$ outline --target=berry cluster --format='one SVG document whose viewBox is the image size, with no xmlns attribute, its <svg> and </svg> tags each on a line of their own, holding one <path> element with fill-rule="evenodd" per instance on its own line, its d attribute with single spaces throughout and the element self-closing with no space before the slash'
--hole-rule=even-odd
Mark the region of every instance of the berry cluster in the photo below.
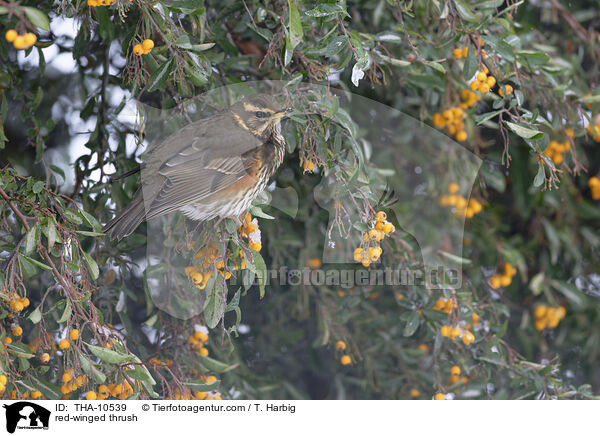
<svg viewBox="0 0 600 436">
<path fill-rule="evenodd" d="M 310 160 L 305 160 L 302 165 L 304 172 L 304 173 L 308 172 L 312 173 L 314 169 L 314 163 Z"/>
<path fill-rule="evenodd" d="M 463 109 L 467 109 L 473 107 L 476 103 L 480 101 L 481 97 L 474 92 L 468 89 L 463 89 L 460 94 L 461 102 L 459 106 Z"/>
<path fill-rule="evenodd" d="M 452 386 L 460 382 L 465 385 L 468 381 L 467 377 L 460 377 L 461 373 L 461 369 L 459 366 L 455 365 L 451 368 L 450 372 L 450 376 L 448 382 L 448 386 Z"/>
<path fill-rule="evenodd" d="M 553 329 L 557 327 L 560 321 L 564 318 L 566 314 L 566 310 L 564 306 L 554 307 L 548 307 L 545 305 L 540 305 L 535 307 L 534 312 L 535 324 L 534 322 L 535 328 L 539 331 L 546 329 Z"/>
<path fill-rule="evenodd" d="M 13 44 L 14 48 L 19 50 L 22 49 L 28 49 L 36 43 L 37 39 L 36 35 L 32 33 L 27 33 L 19 35 L 15 29 L 10 29 L 5 33 L 5 37 L 7 41 Z"/>
<path fill-rule="evenodd" d="M 600 117 L 595 117 L 593 126 L 591 122 L 587 127 L 588 132 L 595 142 L 600 142 Z"/>
<path fill-rule="evenodd" d="M 230 270 L 242 270 L 246 268 L 243 252 L 239 251 L 239 265 L 236 263 L 228 267 L 228 271 L 225 271 L 225 261 L 222 259 L 216 261 L 218 254 L 217 246 L 213 244 L 202 249 L 195 254 L 194 258 L 202 260 L 200 264 L 189 266 L 185 268 L 184 272 L 196 287 L 201 290 L 205 289 L 208 282 L 212 274 L 213 266 L 215 266 L 221 275 L 228 279 L 232 276 Z M 253 220 L 251 216 L 248 212 L 237 230 L 240 237 L 248 238 L 248 246 L 255 251 L 260 251 L 262 247 L 261 242 L 261 234 L 256 217 Z M 226 257 L 230 254 L 228 250 Z"/>
<path fill-rule="evenodd" d="M 336 350 L 342 352 L 346 350 L 347 346 L 345 342 L 341 340 L 338 340 L 335 344 L 334 346 Z M 340 361 L 341 364 L 346 366 L 352 363 L 352 360 L 350 356 L 351 355 L 345 354 L 341 356 Z"/>
<path fill-rule="evenodd" d="M 449 314 L 451 313 L 453 309 L 457 307 L 457 305 L 456 301 L 451 298 L 446 299 L 442 298 L 438 298 L 440 299 L 437 299 L 433 307 L 434 310 L 436 310 L 444 312 Z"/>
<path fill-rule="evenodd" d="M 474 80 L 470 83 L 470 88 L 474 91 L 478 90 L 480 93 L 485 94 L 496 84 L 496 80 L 494 76 L 490 75 L 488 77 L 489 70 L 484 64 L 484 68 L 482 71 L 478 71 L 476 75 Z"/>
<path fill-rule="evenodd" d="M 467 133 L 465 130 L 465 113 L 463 108 L 459 106 L 455 106 L 447 109 L 440 113 L 435 113 L 432 117 L 433 125 L 437 128 L 445 128 L 446 134 L 453 136 L 459 141 L 465 141 L 467 138 Z"/>
<path fill-rule="evenodd" d="M 506 262 L 504 265 L 504 274 L 495 274 L 490 277 L 489 282 L 490 286 L 494 289 L 497 289 L 501 287 L 505 287 L 510 286 L 513 277 L 516 275 L 517 271 L 510 263 Z"/>
<path fill-rule="evenodd" d="M 205 345 L 208 340 L 208 335 L 202 331 L 197 330 L 187 338 L 187 343 L 191 345 L 194 350 L 198 352 L 202 356 L 208 356 L 209 352 Z"/>
<path fill-rule="evenodd" d="M 38 389 L 32 390 L 28 390 L 19 395 L 19 394 L 14 388 L 9 395 L 12 400 L 21 399 L 29 399 L 30 397 L 33 399 L 42 399 L 43 395 Z M 2 396 L 6 389 L 6 385 L 8 381 L 6 376 L 3 373 L 0 377 L 0 396 Z"/>
<path fill-rule="evenodd" d="M 63 399 L 67 399 L 71 393 L 76 391 L 84 385 L 88 383 L 89 379 L 86 375 L 81 375 L 75 376 L 75 372 L 74 369 L 67 369 L 62 376 L 62 380 L 63 384 L 60 389 L 63 395 Z"/>
<path fill-rule="evenodd" d="M 470 47 L 466 46 L 462 48 L 455 48 L 452 52 L 452 56 L 456 59 L 466 58 L 468 54 L 468 50 L 469 48 Z"/>
<path fill-rule="evenodd" d="M 499 95 L 503 97 L 506 95 L 509 95 L 513 93 L 513 88 L 510 84 L 506 84 L 498 90 Z M 504 87 L 504 91 L 503 89 Z"/>
<path fill-rule="evenodd" d="M 548 146 L 544 152 L 545 155 L 552 159 L 555 165 L 559 165 L 563 162 L 564 158 L 563 154 L 568 151 L 570 151 L 570 142 L 568 139 L 562 143 L 553 140 L 549 141 Z"/>
<path fill-rule="evenodd" d="M 600 200 L 600 179 L 597 177 L 591 177 L 588 181 L 588 185 L 590 189 L 591 193 L 592 199 L 596 200 Z"/>
<path fill-rule="evenodd" d="M 87 2 L 88 6 L 92 7 L 105 6 L 109 6 L 116 0 L 88 0 Z"/>
<path fill-rule="evenodd" d="M 261 240 L 261 233 L 259 228 L 258 223 L 256 218 L 252 219 L 251 213 L 246 213 L 242 223 L 242 226 L 238 228 L 238 233 L 241 235 L 239 236 L 248 238 L 248 244 L 250 248 L 256 251 L 260 251 L 262 247 Z"/>
<path fill-rule="evenodd" d="M 382 249 L 379 244 L 386 236 L 396 231 L 393 224 L 387 221 L 387 216 L 385 212 L 379 211 L 376 215 L 376 219 L 372 229 L 370 231 L 363 234 L 363 240 L 366 245 L 366 249 L 359 247 L 354 250 L 353 257 L 356 262 L 361 262 L 363 266 L 368 267 L 373 262 L 377 262 L 382 254 Z"/>
<path fill-rule="evenodd" d="M 0 295 L 3 299 L 8 300 L 8 304 L 11 309 L 16 312 L 20 312 L 29 306 L 30 302 L 28 298 L 19 296 L 15 293 L 7 294 L 6 292 L 6 288 L 3 288 Z"/>
<path fill-rule="evenodd" d="M 149 39 L 145 39 L 141 44 L 138 44 L 134 45 L 133 49 L 133 53 L 138 56 L 141 56 L 150 53 L 154 47 L 154 43 L 153 40 Z"/>
<path fill-rule="evenodd" d="M 456 59 L 466 58 L 468 54 L 469 46 L 464 46 L 466 47 L 459 48 L 455 48 L 452 52 L 452 56 Z M 480 47 L 484 47 L 485 43 L 482 38 L 479 38 L 478 40 Z M 481 52 L 483 59 L 487 58 L 487 54 L 483 48 Z"/>
<path fill-rule="evenodd" d="M 192 395 L 189 393 L 182 393 L 180 389 L 176 388 L 174 391 L 174 395 L 168 397 L 165 399 L 172 400 L 222 400 L 221 394 L 217 391 L 209 392 L 197 391 Z M 208 377 L 205 377 L 205 383 L 207 379 L 212 379 L 211 383 L 216 381 L 216 377 L 212 376 Z"/>
<path fill-rule="evenodd" d="M 443 325 L 440 329 L 440 333 L 443 337 L 447 337 L 452 340 L 456 340 L 455 339 L 461 336 L 463 344 L 469 346 L 475 339 L 474 335 L 467 329 L 463 329 L 457 326 Z"/>
<path fill-rule="evenodd" d="M 480 212 L 482 209 L 482 204 L 474 198 L 470 198 L 467 202 L 466 198 L 459 194 L 457 194 L 461 187 L 458 184 L 453 182 L 448 185 L 448 193 L 450 194 L 440 196 L 438 200 L 440 206 L 454 208 L 454 214 L 457 216 L 463 216 L 469 219 Z"/>
</svg>

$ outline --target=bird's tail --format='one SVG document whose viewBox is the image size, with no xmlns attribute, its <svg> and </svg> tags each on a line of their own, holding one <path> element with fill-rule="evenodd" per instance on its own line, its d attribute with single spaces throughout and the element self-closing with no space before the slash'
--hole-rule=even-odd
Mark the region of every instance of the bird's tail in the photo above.
<svg viewBox="0 0 600 436">
<path fill-rule="evenodd" d="M 103 232 L 107 233 L 110 238 L 120 240 L 132 233 L 146 218 L 146 213 L 141 188 L 135 195 L 133 199 L 121 213 L 114 218 L 103 228 Z"/>
</svg>

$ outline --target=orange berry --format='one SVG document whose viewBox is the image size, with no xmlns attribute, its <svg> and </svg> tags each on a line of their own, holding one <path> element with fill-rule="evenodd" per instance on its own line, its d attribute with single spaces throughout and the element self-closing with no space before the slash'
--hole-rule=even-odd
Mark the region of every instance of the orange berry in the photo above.
<svg viewBox="0 0 600 436">
<path fill-rule="evenodd" d="M 452 367 L 450 372 L 452 376 L 459 376 L 461 374 L 461 370 L 460 367 L 455 365 L 455 366 Z"/>
<path fill-rule="evenodd" d="M 451 330 L 449 326 L 445 325 L 440 328 L 440 333 L 443 337 L 447 337 L 450 336 L 450 332 Z"/>
<path fill-rule="evenodd" d="M 143 53 L 144 55 L 144 50 L 141 44 L 135 44 L 133 48 L 133 53 L 138 56 L 141 56 Z"/>
<path fill-rule="evenodd" d="M 467 135 L 466 131 L 462 130 L 456 134 L 456 139 L 461 142 L 466 140 L 467 139 Z"/>
<path fill-rule="evenodd" d="M 88 391 L 86 394 L 86 400 L 95 400 L 97 399 L 97 395 L 96 392 L 92 391 Z"/>
<path fill-rule="evenodd" d="M 409 394 L 412 398 L 416 398 L 420 396 L 420 392 L 419 390 L 415 388 L 411 388 L 409 392 Z"/>
<path fill-rule="evenodd" d="M 470 332 L 466 332 L 462 339 L 462 340 L 465 345 L 470 345 L 475 339 L 474 335 Z"/>
<path fill-rule="evenodd" d="M 35 44 L 37 40 L 37 38 L 35 34 L 31 33 L 26 33 L 24 36 L 24 41 L 27 46 L 31 46 Z"/>
<path fill-rule="evenodd" d="M 344 351 L 346 348 L 346 344 L 344 341 L 340 340 L 335 343 L 335 349 L 339 351 Z"/>
<path fill-rule="evenodd" d="M 18 35 L 13 42 L 13 45 L 15 49 L 23 49 L 27 47 L 24 36 Z"/>
<path fill-rule="evenodd" d="M 66 339 L 64 339 L 59 342 L 59 348 L 62 350 L 68 349 L 70 346 L 70 341 Z"/>
<path fill-rule="evenodd" d="M 498 289 L 501 285 L 501 280 L 500 276 L 494 275 L 490 277 L 489 281 L 490 287 L 492 287 L 494 289 Z"/>
<path fill-rule="evenodd" d="M 8 345 L 12 343 L 12 338 L 11 338 L 7 336 L 7 337 L 4 338 L 3 343 L 6 345 Z"/>
<path fill-rule="evenodd" d="M 154 43 L 153 40 L 149 39 L 145 39 L 142 43 L 142 47 L 144 51 L 144 52 L 148 53 L 154 47 Z"/>
<path fill-rule="evenodd" d="M 44 363 L 48 363 L 50 359 L 50 355 L 47 353 L 43 353 L 40 357 L 41 362 Z"/>
<path fill-rule="evenodd" d="M 23 329 L 19 326 L 15 326 L 11 331 L 14 336 L 19 336 L 23 333 Z"/>
<path fill-rule="evenodd" d="M 18 35 L 18 33 L 13 29 L 9 29 L 5 34 L 5 39 L 9 42 L 14 42 Z"/>
<path fill-rule="evenodd" d="M 79 337 L 79 330 L 77 329 L 73 329 L 69 334 L 71 340 L 76 341 Z"/>
<path fill-rule="evenodd" d="M 340 361 L 342 365 L 347 365 L 351 364 L 351 357 L 349 355 L 345 355 L 341 357 Z"/>
<path fill-rule="evenodd" d="M 434 396 L 434 400 L 445 400 L 445 395 L 442 393 L 436 393 Z"/>
</svg>

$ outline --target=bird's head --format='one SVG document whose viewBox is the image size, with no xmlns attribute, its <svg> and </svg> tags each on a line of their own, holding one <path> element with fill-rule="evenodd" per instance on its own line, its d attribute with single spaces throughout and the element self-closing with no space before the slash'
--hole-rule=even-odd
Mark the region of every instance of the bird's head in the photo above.
<svg viewBox="0 0 600 436">
<path fill-rule="evenodd" d="M 265 94 L 255 94 L 245 98 L 231 106 L 230 110 L 237 123 L 246 130 L 261 138 L 266 138 L 270 136 L 279 134 L 281 127 L 281 119 L 292 110 L 282 107 L 272 96 Z"/>
</svg>

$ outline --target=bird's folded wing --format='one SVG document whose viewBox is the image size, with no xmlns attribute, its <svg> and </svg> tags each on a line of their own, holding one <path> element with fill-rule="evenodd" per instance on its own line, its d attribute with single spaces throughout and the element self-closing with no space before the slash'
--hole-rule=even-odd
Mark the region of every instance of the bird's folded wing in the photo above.
<svg viewBox="0 0 600 436">
<path fill-rule="evenodd" d="M 251 156 L 222 158 L 205 161 L 206 157 L 199 153 L 198 156 L 189 156 L 185 159 L 173 158 L 163 166 L 159 172 L 161 182 L 160 186 L 154 186 L 153 192 L 150 199 L 144 190 L 144 196 L 149 200 L 146 205 L 148 218 L 176 211 L 185 206 L 201 203 L 210 196 L 218 193 L 244 178 L 252 176 L 254 160 Z"/>
</svg>

